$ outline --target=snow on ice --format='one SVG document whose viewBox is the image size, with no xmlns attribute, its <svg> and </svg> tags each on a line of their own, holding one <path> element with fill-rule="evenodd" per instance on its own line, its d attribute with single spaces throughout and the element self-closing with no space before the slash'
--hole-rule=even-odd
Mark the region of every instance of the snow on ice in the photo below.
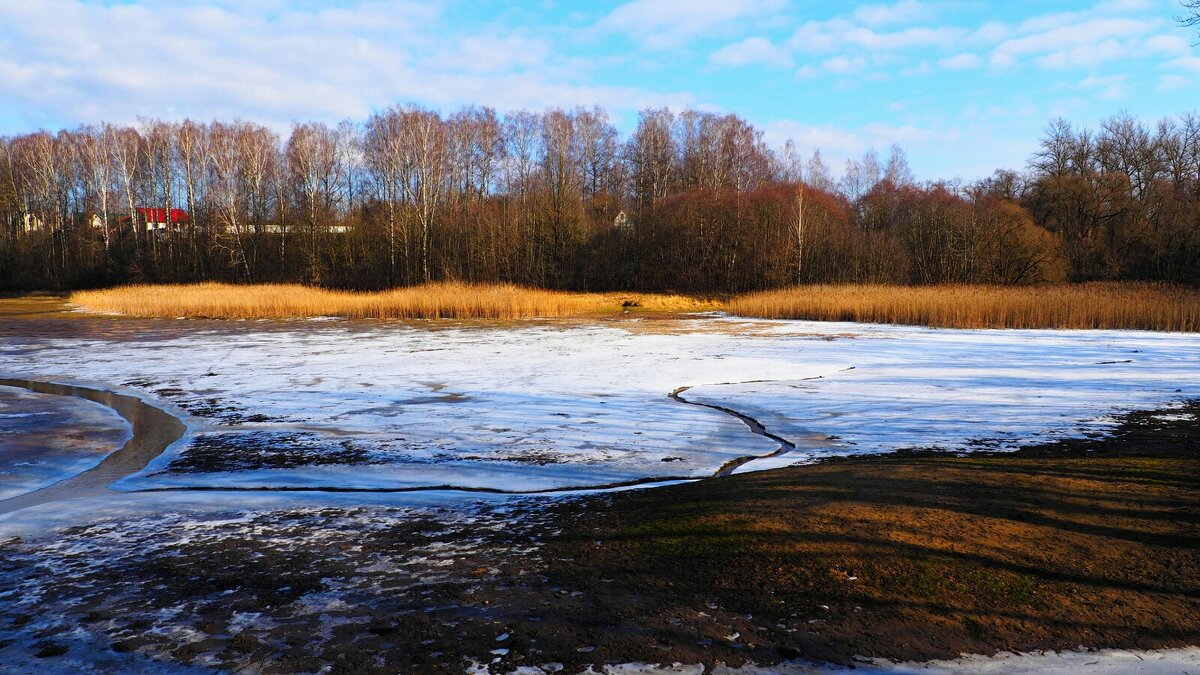
<svg viewBox="0 0 1200 675">
<path fill-rule="evenodd" d="M 954 450 L 1013 448 L 1026 441 L 1103 432 L 1118 411 L 1159 406 L 1200 394 L 1200 335 L 1123 331 L 973 331 L 833 323 L 749 321 L 715 317 L 682 321 L 538 322 L 519 325 L 335 321 L 247 322 L 160 321 L 140 338 L 138 320 L 94 338 L 47 336 L 0 346 L 3 375 L 82 384 L 134 393 L 177 412 L 189 424 L 189 434 L 140 473 L 117 484 L 120 489 L 220 487 L 399 489 L 442 487 L 511 491 L 538 491 L 618 484 L 641 480 L 706 477 L 736 458 L 769 455 L 779 446 L 727 412 L 673 400 L 667 394 L 684 386 L 688 402 L 724 407 L 752 417 L 797 447 L 777 457 L 745 463 L 739 472 L 806 462 L 831 454 L 879 453 L 899 448 L 932 447 Z M 242 448 L 237 465 L 219 461 L 228 447 Z"/>
</svg>

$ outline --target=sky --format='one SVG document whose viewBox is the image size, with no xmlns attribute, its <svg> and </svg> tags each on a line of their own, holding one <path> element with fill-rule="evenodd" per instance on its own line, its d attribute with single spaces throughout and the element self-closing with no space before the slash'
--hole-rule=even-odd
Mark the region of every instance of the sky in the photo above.
<svg viewBox="0 0 1200 675">
<path fill-rule="evenodd" d="M 979 178 L 998 168 L 1023 169 L 1051 119 L 1060 117 L 1089 128 L 1122 111 L 1150 122 L 1200 108 L 1200 36 L 1175 22 L 1183 11 L 1176 0 L 1033 1 L 913 0 L 832 3 L 813 0 L 670 0 L 501 2 L 497 0 L 360 1 L 194 0 L 0 0 L 0 136 L 100 122 L 134 123 L 138 118 L 252 120 L 285 132 L 294 121 L 360 120 L 394 103 L 414 103 L 448 112 L 470 103 L 506 110 L 602 105 L 625 134 L 636 125 L 638 109 L 663 106 L 735 113 L 757 125 L 774 147 L 791 138 L 805 155 L 818 148 L 835 168 L 873 148 L 885 155 L 894 142 L 904 147 L 920 179 Z"/>
</svg>

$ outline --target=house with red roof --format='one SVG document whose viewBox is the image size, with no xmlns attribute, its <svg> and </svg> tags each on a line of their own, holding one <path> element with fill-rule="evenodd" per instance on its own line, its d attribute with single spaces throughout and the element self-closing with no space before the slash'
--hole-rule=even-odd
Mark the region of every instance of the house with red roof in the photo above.
<svg viewBox="0 0 1200 675">
<path fill-rule="evenodd" d="M 136 209 L 137 215 L 136 227 L 143 227 L 147 231 L 163 231 L 169 228 L 176 229 L 189 222 L 189 214 L 183 209 L 171 208 L 173 209 L 140 207 Z M 130 223 L 130 217 L 126 216 L 120 219 L 122 223 Z"/>
</svg>

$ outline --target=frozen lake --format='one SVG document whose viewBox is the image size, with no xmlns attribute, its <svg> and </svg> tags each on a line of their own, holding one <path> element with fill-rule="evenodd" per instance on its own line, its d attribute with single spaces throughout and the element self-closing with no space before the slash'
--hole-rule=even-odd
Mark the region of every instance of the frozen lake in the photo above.
<svg viewBox="0 0 1200 675">
<path fill-rule="evenodd" d="M 1200 335 L 1115 331 L 974 331 L 834 323 L 751 321 L 718 317 L 493 323 L 328 321 L 244 322 L 118 319 L 61 315 L 53 320 L 6 320 L 0 327 L 0 376 L 72 384 L 133 395 L 175 414 L 187 424 L 187 434 L 143 470 L 114 484 L 118 490 L 246 489 L 548 491 L 695 478 L 809 462 L 826 456 L 933 447 L 949 450 L 1008 449 L 1032 440 L 1103 433 L 1116 412 L 1164 405 L 1200 394 Z M 120 444 L 120 420 L 72 422 L 103 414 L 81 402 L 69 415 L 49 404 L 55 424 L 96 429 L 95 444 L 112 449 Z M 63 461 L 50 465 L 66 477 L 86 463 Z M 4 418 L 6 434 L 23 433 L 12 422 L 39 418 Z M 0 454 L 2 477 L 21 469 Z M 6 401 L 30 402 L 5 386 Z M 46 466 L 30 487 L 46 483 Z M 774 438 L 753 432 L 756 421 Z"/>
<path fill-rule="evenodd" d="M 475 651 L 491 659 L 511 629 L 491 626 L 510 589 L 539 583 L 564 525 L 552 512 L 571 501 L 518 496 L 527 493 L 567 495 L 813 462 L 823 457 L 933 447 L 950 451 L 1005 450 L 1033 441 L 1104 434 L 1123 410 L 1152 408 L 1172 417 L 1172 403 L 1200 396 L 1200 335 L 1105 331 L 960 331 L 891 326 L 738 320 L 721 317 L 496 323 L 330 321 L 238 322 L 121 319 L 56 313 L 36 318 L 0 318 L 0 594 L 5 666 L 33 672 L 200 672 L 204 667 L 241 668 L 241 643 L 323 664 L 348 647 L 413 655 L 426 647 L 425 633 L 377 633 L 397 617 L 455 616 L 429 635 L 458 642 L 468 622 L 479 620 L 485 644 Z M 932 670 L 993 672 L 1027 664 L 1033 672 L 1152 662 L 1169 669 L 1195 663 L 1195 650 L 1171 652 L 1060 655 L 935 663 Z M 874 663 L 881 671 L 909 672 L 909 664 Z M 795 672 L 821 672 L 801 663 Z"/>
</svg>

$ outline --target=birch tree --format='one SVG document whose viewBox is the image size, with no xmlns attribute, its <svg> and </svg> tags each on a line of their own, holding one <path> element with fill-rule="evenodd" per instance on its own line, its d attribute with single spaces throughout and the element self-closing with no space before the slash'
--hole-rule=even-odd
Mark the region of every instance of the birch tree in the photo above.
<svg viewBox="0 0 1200 675">
<path fill-rule="evenodd" d="M 110 212 L 114 171 L 112 156 L 109 146 L 108 124 L 100 127 L 85 127 L 80 130 L 79 141 L 79 155 L 85 180 L 90 186 L 89 191 L 95 196 L 98 216 L 102 226 L 102 239 L 106 259 L 110 256 L 111 246 L 110 221 Z"/>
<path fill-rule="evenodd" d="M 432 280 L 430 268 L 431 242 L 436 222 L 445 197 L 449 170 L 447 139 L 445 126 L 438 113 L 418 108 L 410 108 L 402 113 L 401 127 L 406 153 L 405 160 L 402 164 L 403 176 L 402 183 L 404 199 L 414 208 L 421 239 L 421 278 L 425 283 Z"/>
</svg>

